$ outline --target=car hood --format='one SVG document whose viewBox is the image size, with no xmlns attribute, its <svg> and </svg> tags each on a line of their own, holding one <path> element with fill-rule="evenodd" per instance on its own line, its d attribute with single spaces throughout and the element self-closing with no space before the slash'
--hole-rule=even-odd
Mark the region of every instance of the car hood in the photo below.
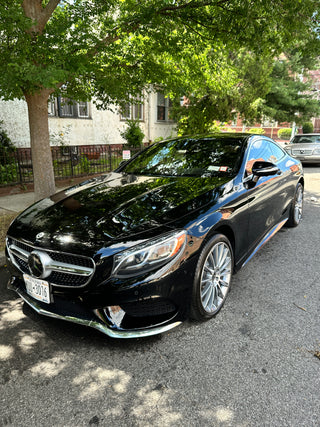
<svg viewBox="0 0 320 427">
<path fill-rule="evenodd" d="M 108 175 L 90 180 L 56 194 L 49 198 L 41 200 L 24 211 L 13 223 L 7 233 L 12 237 L 23 238 L 34 245 L 67 252 L 72 251 L 87 253 L 119 241 L 123 242 L 142 232 L 150 233 L 151 229 L 167 225 L 174 221 L 195 211 L 204 206 L 215 202 L 222 193 L 224 184 L 229 181 L 230 177 L 219 178 L 215 177 L 202 178 L 198 177 L 161 177 L 137 176 L 130 174 L 112 173 Z"/>
</svg>

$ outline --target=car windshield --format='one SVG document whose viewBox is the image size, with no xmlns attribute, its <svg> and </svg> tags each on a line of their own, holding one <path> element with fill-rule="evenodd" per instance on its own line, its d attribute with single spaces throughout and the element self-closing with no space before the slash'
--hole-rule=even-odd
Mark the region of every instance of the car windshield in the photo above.
<svg viewBox="0 0 320 427">
<path fill-rule="evenodd" d="M 292 141 L 292 144 L 311 143 L 320 143 L 320 135 L 302 135 L 300 136 L 295 136 Z"/>
<path fill-rule="evenodd" d="M 192 176 L 199 177 L 229 175 L 234 175 L 240 168 L 242 139 L 234 137 L 220 137 L 218 136 L 199 139 L 188 138 L 171 140 L 158 143 L 145 150 L 121 169 L 122 171 L 139 175 L 166 176 Z"/>
</svg>

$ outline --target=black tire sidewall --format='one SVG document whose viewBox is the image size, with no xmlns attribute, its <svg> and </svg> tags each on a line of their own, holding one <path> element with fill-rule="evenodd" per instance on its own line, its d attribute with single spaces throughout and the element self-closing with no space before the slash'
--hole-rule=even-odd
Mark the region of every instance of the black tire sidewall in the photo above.
<svg viewBox="0 0 320 427">
<path fill-rule="evenodd" d="M 291 205 L 289 215 L 289 217 L 286 225 L 289 227 L 295 227 L 299 225 L 301 221 L 301 217 L 298 222 L 295 219 L 294 213 L 295 209 L 295 206 L 297 198 L 299 188 L 301 188 L 303 193 L 303 185 L 299 182 L 296 187 L 295 192 Z"/>
</svg>

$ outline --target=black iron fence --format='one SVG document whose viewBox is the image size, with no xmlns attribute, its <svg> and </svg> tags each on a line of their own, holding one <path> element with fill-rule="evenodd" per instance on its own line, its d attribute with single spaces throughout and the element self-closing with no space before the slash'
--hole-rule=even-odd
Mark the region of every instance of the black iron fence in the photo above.
<svg viewBox="0 0 320 427">
<path fill-rule="evenodd" d="M 64 179 L 92 175 L 108 172 L 114 170 L 120 163 L 123 159 L 123 151 L 129 151 L 127 147 L 120 145 L 90 145 L 85 146 L 74 146 L 52 147 L 51 150 L 53 162 L 55 179 Z M 24 184 L 33 182 L 33 173 L 31 151 L 29 148 L 20 148 L 13 152 L 0 154 L 0 186 Z M 138 152 L 141 148 L 130 148 L 130 155 L 132 156 Z"/>
</svg>

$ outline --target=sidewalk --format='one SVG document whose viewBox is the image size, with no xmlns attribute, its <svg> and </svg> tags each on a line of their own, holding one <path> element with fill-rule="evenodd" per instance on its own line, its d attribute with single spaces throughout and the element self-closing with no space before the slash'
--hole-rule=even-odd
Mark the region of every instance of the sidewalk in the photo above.
<svg viewBox="0 0 320 427">
<path fill-rule="evenodd" d="M 18 214 L 24 210 L 35 202 L 35 198 L 34 191 L 32 191 L 32 186 L 27 185 L 28 190 L 26 191 L 22 190 L 19 185 L 17 186 L 9 187 L 5 187 L 1 188 L 0 195 L 0 216 L 7 214 Z M 63 180 L 56 182 L 56 193 L 62 190 L 86 180 L 89 177 L 78 177 L 78 178 Z M 6 264 L 6 260 L 4 250 L 0 250 L 0 267 Z"/>
<path fill-rule="evenodd" d="M 17 214 L 25 209 L 29 206 L 34 203 L 34 192 L 26 192 L 28 193 L 23 193 L 7 195 L 0 196 L 0 215 L 11 214 L 15 213 Z M 5 253 L 4 250 L 0 250 L 0 267 L 3 267 L 6 263 Z"/>
<path fill-rule="evenodd" d="M 34 203 L 34 192 L 30 192 L 26 193 L 22 193 L 10 195 L 1 196 L 0 199 L 0 214 L 5 213 L 10 213 L 14 212 L 18 213 L 22 211 L 32 204 Z"/>
</svg>

